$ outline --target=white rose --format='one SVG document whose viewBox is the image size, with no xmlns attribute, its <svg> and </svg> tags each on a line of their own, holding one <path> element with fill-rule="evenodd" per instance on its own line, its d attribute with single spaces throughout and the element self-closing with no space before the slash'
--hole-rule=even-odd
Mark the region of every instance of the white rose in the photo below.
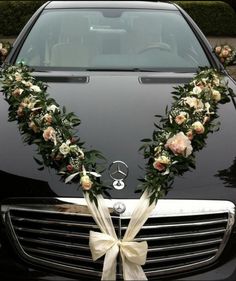
<svg viewBox="0 0 236 281">
<path fill-rule="evenodd" d="M 62 143 L 62 144 L 59 148 L 60 153 L 64 155 L 65 156 L 70 152 L 70 148 L 69 145 L 65 144 L 67 143 Z"/>
<path fill-rule="evenodd" d="M 29 81 L 22 80 L 21 83 L 25 85 L 26 87 L 30 87 L 34 85 Z"/>
<path fill-rule="evenodd" d="M 57 107 L 57 106 L 53 104 L 47 107 L 47 111 L 52 111 L 54 113 L 57 109 L 59 112 L 59 107 Z"/>
<path fill-rule="evenodd" d="M 193 89 L 193 94 L 195 95 L 199 95 L 202 91 L 201 87 L 197 86 L 196 85 Z"/>
<path fill-rule="evenodd" d="M 214 101 L 219 102 L 221 99 L 221 95 L 219 91 L 215 90 L 213 90 L 212 93 L 212 97 Z"/>
<path fill-rule="evenodd" d="M 16 72 L 15 75 L 15 80 L 17 81 L 21 81 L 22 79 L 22 77 L 20 73 Z"/>
<path fill-rule="evenodd" d="M 200 111 L 202 110 L 204 105 L 203 104 L 201 100 L 194 97 L 188 97 L 184 98 L 184 100 L 185 104 L 190 105 L 188 106 L 192 107 L 196 109 L 196 111 Z"/>
<path fill-rule="evenodd" d="M 42 91 L 41 90 L 40 87 L 36 85 L 32 85 L 30 88 L 31 90 L 38 93 Z"/>
</svg>

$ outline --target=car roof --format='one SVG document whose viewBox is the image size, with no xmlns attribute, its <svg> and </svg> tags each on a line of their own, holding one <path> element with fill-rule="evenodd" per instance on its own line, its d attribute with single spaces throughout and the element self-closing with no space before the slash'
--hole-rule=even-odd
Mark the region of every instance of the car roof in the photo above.
<svg viewBox="0 0 236 281">
<path fill-rule="evenodd" d="M 126 8 L 147 9 L 151 9 L 170 10 L 177 10 L 176 6 L 173 4 L 169 2 L 151 1 L 51 1 L 46 5 L 45 9 L 50 9 L 71 8 Z"/>
</svg>

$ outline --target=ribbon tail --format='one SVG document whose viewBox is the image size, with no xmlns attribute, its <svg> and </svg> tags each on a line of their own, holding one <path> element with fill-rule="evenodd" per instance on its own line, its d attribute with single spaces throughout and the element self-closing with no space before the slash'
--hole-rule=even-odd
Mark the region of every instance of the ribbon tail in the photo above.
<svg viewBox="0 0 236 281">
<path fill-rule="evenodd" d="M 141 266 L 137 264 L 132 263 L 132 262 L 125 258 L 125 256 L 121 253 L 123 269 L 123 279 L 126 280 L 148 280 Z"/>
<path fill-rule="evenodd" d="M 103 271 L 101 280 L 116 280 L 116 274 L 117 260 L 117 256 L 119 252 L 119 248 L 118 245 L 115 245 L 107 251 L 104 260 L 103 267 Z"/>
</svg>

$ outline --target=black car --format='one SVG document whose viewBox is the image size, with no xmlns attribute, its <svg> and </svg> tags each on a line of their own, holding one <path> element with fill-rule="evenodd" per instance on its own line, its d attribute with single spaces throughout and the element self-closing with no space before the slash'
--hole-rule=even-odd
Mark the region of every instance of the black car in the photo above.
<svg viewBox="0 0 236 281">
<path fill-rule="evenodd" d="M 122 236 L 127 226 L 131 211 L 140 194 L 133 193 L 144 173 L 145 160 L 139 151 L 141 140 L 152 134 L 156 114 L 164 115 L 166 106 L 171 104 L 173 87 L 187 83 L 191 80 L 200 67 L 211 67 L 221 71 L 230 87 L 236 92 L 236 84 L 223 68 L 205 37 L 189 16 L 175 4 L 150 1 L 53 1 L 45 4 L 33 15 L 18 37 L 5 63 L 16 64 L 20 62 L 34 69 L 34 77 L 48 84 L 48 93 L 60 104 L 81 117 L 82 122 L 79 128 L 79 134 L 89 148 L 101 150 L 106 158 L 102 176 L 111 188 L 110 193 L 113 199 L 107 199 L 118 236 Z M 64 184 L 53 169 L 40 170 L 35 158 L 35 146 L 24 145 L 16 122 L 8 122 L 8 105 L 1 94 L 0 109 L 0 175 L 1 181 L 0 202 L 1 206 L 0 235 L 0 280 L 68 280 L 101 279 L 103 260 L 92 261 L 88 243 L 89 231 L 98 227 L 89 213 L 80 188 L 74 184 Z M 236 280 L 235 210 L 236 196 L 236 151 L 235 108 L 233 101 L 219 107 L 220 130 L 208 137 L 206 146 L 197 153 L 196 168 L 176 178 L 169 192 L 159 201 L 155 210 L 136 237 L 137 241 L 147 240 L 149 245 L 148 258 L 143 268 L 149 280 L 223 280 Z M 117 275 L 120 279 L 122 268 L 118 262 Z"/>
</svg>

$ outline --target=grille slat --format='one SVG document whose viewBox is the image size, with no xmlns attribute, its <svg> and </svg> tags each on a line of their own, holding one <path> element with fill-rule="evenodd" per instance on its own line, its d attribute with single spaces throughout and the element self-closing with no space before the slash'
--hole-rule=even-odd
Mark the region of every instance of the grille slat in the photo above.
<svg viewBox="0 0 236 281">
<path fill-rule="evenodd" d="M 75 245 L 71 243 L 61 242 L 63 241 L 58 242 L 52 241 L 54 240 L 44 239 L 37 239 L 21 237 L 19 235 L 18 239 L 23 243 L 34 243 L 42 246 L 43 245 L 46 247 L 55 246 L 61 248 L 69 249 L 82 250 L 90 251 L 88 247 L 89 246 L 87 246 L 80 244 Z"/>
<path fill-rule="evenodd" d="M 13 216 L 12 215 L 11 220 L 14 221 L 24 223 L 32 223 L 46 225 L 64 226 L 75 227 L 82 227 L 91 229 L 91 228 L 95 229 L 99 229 L 99 227 L 97 225 L 91 224 L 86 223 L 88 224 L 77 223 L 69 221 L 65 222 L 67 221 L 46 220 L 32 219 L 19 217 Z"/>
<path fill-rule="evenodd" d="M 225 233 L 225 229 L 215 229 L 217 230 L 207 231 L 191 233 L 176 234 L 170 235 L 166 235 L 151 237 L 153 236 L 141 237 L 135 238 L 134 241 L 149 241 L 156 240 L 154 241 L 163 240 L 169 240 L 179 238 L 200 237 L 205 236 L 212 235 Z"/>
<path fill-rule="evenodd" d="M 93 263 L 93 260 L 91 258 L 87 257 L 80 256 L 78 255 L 74 255 L 66 253 L 64 253 L 48 250 L 32 248 L 28 247 L 24 247 L 24 248 L 26 251 L 27 252 L 33 253 L 37 253 L 45 255 L 54 259 L 54 257 L 57 257 L 65 259 L 71 259 L 77 261 L 81 261 L 86 262 Z M 98 263 L 102 263 L 99 259 Z"/>
<path fill-rule="evenodd" d="M 219 244 L 222 240 L 223 239 L 213 239 L 215 240 L 211 240 L 199 242 L 184 244 L 179 243 L 179 245 L 174 245 L 162 247 L 156 247 L 150 248 L 150 246 L 148 252 L 158 252 L 170 250 L 176 250 L 180 249 L 181 250 L 187 248 L 192 248 L 204 246 L 207 246 L 215 244 Z"/>
<path fill-rule="evenodd" d="M 227 219 L 223 219 L 219 220 L 209 221 L 202 222 L 198 222 L 180 223 L 173 224 L 159 225 L 153 225 L 143 226 L 142 229 L 157 229 L 174 228 L 188 227 L 197 226 L 210 226 L 218 224 L 227 223 Z M 127 227 L 123 227 L 120 229 L 125 230 L 127 229 Z"/>
<path fill-rule="evenodd" d="M 19 227 L 15 227 L 15 230 L 21 232 L 26 232 L 36 234 L 53 235 L 60 236 L 64 237 L 64 236 L 72 238 L 80 238 L 87 239 L 89 238 L 89 234 L 86 235 L 82 234 L 72 233 L 64 231 L 61 231 L 59 232 L 55 230 L 51 229 L 40 229 L 42 230 L 26 228 Z"/>
<path fill-rule="evenodd" d="M 188 254 L 182 255 L 177 255 L 163 258 L 149 259 L 147 260 L 146 264 L 153 263 L 164 262 L 169 261 L 173 261 L 178 260 L 191 258 L 195 257 L 199 257 L 207 255 L 214 255 L 217 251 L 217 249 L 213 249 L 213 250 L 197 252 L 193 252 Z"/>
<path fill-rule="evenodd" d="M 163 215 L 159 215 L 159 211 L 150 217 L 137 235 L 135 241 L 148 241 L 148 249 L 147 262 L 143 268 L 148 277 L 154 277 L 192 269 L 209 264 L 218 258 L 224 248 L 230 233 L 234 220 L 234 205 L 229 202 L 222 204 L 218 202 L 213 206 L 211 201 L 198 201 L 194 206 L 192 212 L 189 212 L 189 204 L 185 212 L 185 204 L 188 200 L 177 200 L 174 202 L 179 203 L 179 209 L 169 213 L 168 208 L 164 213 L 162 210 Z M 45 266 L 79 274 L 91 275 L 100 278 L 102 270 L 103 259 L 99 259 L 96 263 L 92 261 L 91 254 L 89 247 L 89 230 L 92 229 L 99 231 L 98 227 L 89 214 L 84 204 L 80 209 L 78 213 L 74 211 L 78 205 L 71 204 L 73 211 L 66 211 L 59 206 L 57 201 L 57 206 L 47 205 L 39 205 L 8 206 L 8 210 L 6 214 L 7 227 L 12 235 L 20 253 L 31 262 L 41 263 Z M 124 214 L 124 216 L 112 216 L 113 223 L 119 237 L 120 232 L 123 235 L 129 223 L 129 217 Z M 198 212 L 199 206 L 201 202 L 203 205 L 202 210 Z M 209 202 L 213 207 L 209 210 Z"/>
</svg>

